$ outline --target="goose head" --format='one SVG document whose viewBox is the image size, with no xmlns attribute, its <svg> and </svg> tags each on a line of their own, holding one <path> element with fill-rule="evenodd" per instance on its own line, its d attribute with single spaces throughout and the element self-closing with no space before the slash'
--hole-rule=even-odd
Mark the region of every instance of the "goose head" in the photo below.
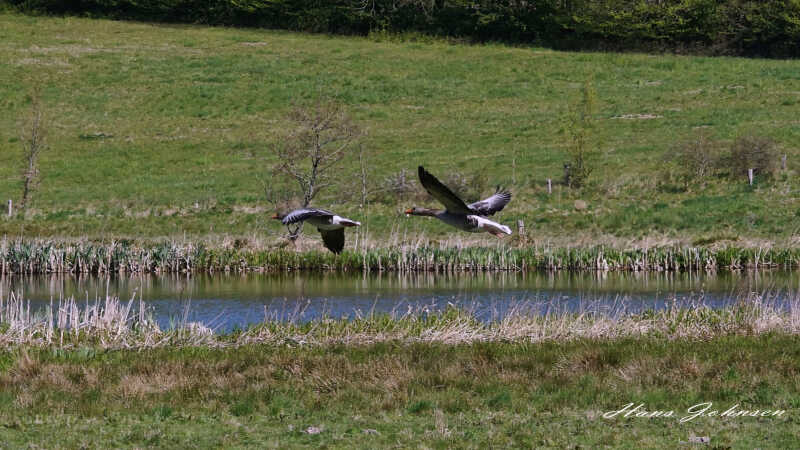
<svg viewBox="0 0 800 450">
<path fill-rule="evenodd" d="M 432 209 L 421 207 L 413 207 L 406 210 L 405 213 L 408 216 L 412 215 L 421 216 L 436 216 L 437 211 Z"/>
</svg>

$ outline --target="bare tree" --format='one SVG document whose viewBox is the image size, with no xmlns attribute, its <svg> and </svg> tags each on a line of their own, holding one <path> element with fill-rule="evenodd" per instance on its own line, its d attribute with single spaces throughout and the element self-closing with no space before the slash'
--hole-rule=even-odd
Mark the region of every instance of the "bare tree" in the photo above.
<svg viewBox="0 0 800 450">
<path fill-rule="evenodd" d="M 32 101 L 30 113 L 21 127 L 20 138 L 23 148 L 22 191 L 22 196 L 20 204 L 21 209 L 24 211 L 31 201 L 33 194 L 38 187 L 40 179 L 39 177 L 38 160 L 41 152 L 47 148 L 45 119 L 38 88 L 35 88 L 32 97 Z"/>
<path fill-rule="evenodd" d="M 296 185 L 302 207 L 308 207 L 320 192 L 334 183 L 333 168 L 355 148 L 355 142 L 362 134 L 359 128 L 354 125 L 340 104 L 332 101 L 319 101 L 311 107 L 294 107 L 289 117 L 293 125 L 281 143 L 272 148 L 277 158 L 277 162 L 273 168 L 273 175 L 281 175 Z M 289 227 L 290 239 L 294 240 L 299 234 L 301 226 Z M 269 186 L 267 194 L 270 198 Z M 273 192 L 272 198 L 277 199 Z"/>
<path fill-rule="evenodd" d="M 266 199 L 276 211 L 285 210 L 292 208 L 295 198 L 295 194 L 291 188 L 287 188 L 284 183 L 276 183 L 272 176 L 273 174 L 269 173 L 267 177 L 263 178 L 261 182 L 263 186 L 263 191 Z"/>
</svg>

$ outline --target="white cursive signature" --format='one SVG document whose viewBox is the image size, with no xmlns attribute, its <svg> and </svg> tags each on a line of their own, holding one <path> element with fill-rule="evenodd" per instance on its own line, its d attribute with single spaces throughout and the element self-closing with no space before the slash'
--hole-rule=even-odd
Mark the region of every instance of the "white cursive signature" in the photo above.
<svg viewBox="0 0 800 450">
<path fill-rule="evenodd" d="M 787 411 L 778 409 L 774 410 L 767 410 L 756 409 L 752 410 L 742 409 L 738 403 L 723 411 L 716 409 L 712 409 L 713 402 L 704 402 L 692 406 L 687 409 L 687 414 L 680 417 L 679 422 L 683 423 L 691 421 L 699 417 L 718 417 L 727 418 L 750 417 L 782 417 Z M 647 410 L 642 402 L 634 407 L 634 403 L 628 403 L 618 410 L 607 411 L 602 416 L 607 419 L 618 417 L 631 418 L 649 418 L 678 417 L 674 410 Z"/>
</svg>

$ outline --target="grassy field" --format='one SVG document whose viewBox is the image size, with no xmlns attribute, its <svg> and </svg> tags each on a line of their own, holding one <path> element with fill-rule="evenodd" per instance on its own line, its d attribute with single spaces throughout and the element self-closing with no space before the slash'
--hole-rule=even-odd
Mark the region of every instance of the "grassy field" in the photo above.
<svg viewBox="0 0 800 450">
<path fill-rule="evenodd" d="M 709 437 L 712 448 L 792 448 L 800 431 L 797 418 L 800 394 L 800 347 L 797 336 L 773 335 L 735 336 L 703 340 L 581 340 L 565 343 L 477 343 L 456 346 L 435 343 L 350 345 L 303 347 L 249 345 L 232 349 L 212 349 L 200 347 L 105 351 L 88 348 L 69 350 L 18 348 L 0 352 L 0 440 L 8 447 L 172 447 L 279 448 L 292 447 L 361 448 L 392 447 L 450 448 L 523 447 L 552 448 L 676 448 L 694 436 Z M 673 417 L 602 417 L 631 403 L 647 411 L 673 411 Z M 784 410 L 781 416 L 755 417 L 719 417 L 720 413 L 736 405 L 735 410 Z M 702 415 L 680 423 L 690 408 L 710 401 L 718 417 Z"/>
<path fill-rule="evenodd" d="M 34 236 L 87 236 L 91 238 L 228 235 L 273 238 L 284 232 L 266 217 L 271 213 L 263 195 L 271 153 L 292 105 L 323 96 L 340 101 L 367 134 L 363 140 L 370 170 L 370 188 L 378 192 L 387 176 L 424 164 L 436 175 L 456 171 L 468 177 L 484 176 L 485 194 L 497 183 L 513 189 L 515 197 L 500 219 L 510 225 L 523 218 L 530 232 L 543 239 L 566 234 L 586 239 L 655 237 L 682 240 L 797 240 L 800 203 L 798 193 L 800 62 L 793 61 L 630 54 L 570 53 L 495 45 L 467 46 L 434 41 L 404 42 L 400 39 L 344 38 L 260 30 L 141 24 L 72 18 L 48 18 L 1 14 L 0 23 L 0 177 L 0 200 L 19 199 L 21 162 L 20 123 L 30 108 L 32 88 L 40 85 L 50 147 L 40 160 L 42 182 L 26 218 L 0 219 L 0 234 Z M 771 181 L 758 179 L 752 188 L 743 180 L 711 179 L 707 184 L 680 189 L 665 176 L 664 160 L 675 143 L 702 128 L 727 143 L 739 135 L 753 133 L 774 138 L 788 156 L 789 168 Z M 344 163 L 340 185 L 324 194 L 315 203 L 358 218 L 377 239 L 390 234 L 438 239 L 448 230 L 441 224 L 400 214 L 411 203 L 434 204 L 427 198 L 401 200 L 377 193 L 365 209 L 358 208 L 357 162 Z M 553 195 L 546 195 L 545 179 L 561 180 L 567 142 L 564 127 L 570 104 L 579 100 L 583 83 L 591 76 L 597 95 L 597 120 L 593 140 L 600 151 L 588 188 L 575 192 L 555 183 Z M 575 209 L 577 199 L 587 201 L 587 209 Z"/>
</svg>

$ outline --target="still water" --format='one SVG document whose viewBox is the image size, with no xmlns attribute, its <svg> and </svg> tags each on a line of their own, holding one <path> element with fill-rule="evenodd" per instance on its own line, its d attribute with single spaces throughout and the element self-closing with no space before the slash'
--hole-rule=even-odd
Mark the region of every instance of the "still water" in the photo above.
<svg viewBox="0 0 800 450">
<path fill-rule="evenodd" d="M 147 275 L 102 277 L 90 276 L 79 277 L 59 275 L 19 276 L 0 278 L 0 299 L 12 291 L 31 301 L 31 309 L 42 308 L 59 299 L 73 296 L 77 299 L 90 301 L 110 295 L 125 300 L 143 298 L 162 328 L 184 320 L 200 322 L 217 330 L 224 331 L 269 319 L 311 320 L 322 317 L 355 317 L 360 314 L 391 312 L 398 313 L 425 308 L 436 310 L 451 304 L 472 310 L 482 319 L 500 318 L 512 308 L 526 308 L 542 312 L 570 310 L 608 312 L 663 308 L 675 304 L 691 306 L 700 303 L 720 308 L 752 293 L 770 292 L 771 301 L 786 303 L 797 299 L 800 291 L 800 272 L 772 270 L 710 273 L 550 272 L 461 273 L 457 274 L 407 273 L 364 274 L 310 273 L 223 275 Z"/>
</svg>

